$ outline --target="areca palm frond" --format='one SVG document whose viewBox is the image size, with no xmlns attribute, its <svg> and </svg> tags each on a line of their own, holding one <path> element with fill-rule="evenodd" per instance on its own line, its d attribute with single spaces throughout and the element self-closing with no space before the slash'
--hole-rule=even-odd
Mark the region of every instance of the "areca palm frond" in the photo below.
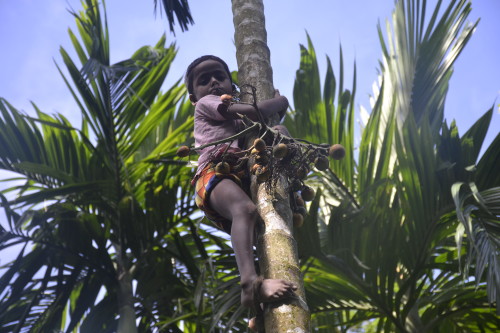
<svg viewBox="0 0 500 333">
<path fill-rule="evenodd" d="M 330 170 L 310 175 L 309 182 L 314 183 L 320 193 L 312 203 L 302 231 L 297 234 L 301 256 L 305 261 L 305 280 L 312 312 L 319 324 L 328 313 L 341 331 L 356 327 L 369 319 L 376 332 L 495 331 L 500 323 L 490 304 L 498 295 L 496 240 L 498 236 L 496 208 L 498 175 L 492 168 L 498 161 L 498 138 L 483 159 L 477 160 L 492 113 L 491 109 L 460 138 L 455 124 L 448 126 L 443 120 L 444 102 L 454 61 L 469 39 L 477 23 L 466 25 L 466 18 L 471 9 L 469 1 L 451 1 L 443 11 L 440 0 L 429 19 L 425 18 L 426 1 L 397 1 L 386 43 L 380 28 L 383 56 L 379 93 L 374 97 L 370 116 L 363 128 L 358 157 L 354 157 L 354 134 L 349 107 L 342 123 L 335 122 L 335 110 L 349 104 L 338 100 L 336 106 L 325 107 L 326 93 L 322 99 L 314 50 L 302 48 L 301 69 L 297 74 L 294 118 L 311 119 L 312 128 L 304 121 L 290 126 L 293 136 L 306 131 L 312 140 L 341 139 L 347 150 L 346 161 L 332 161 Z M 462 194 L 456 205 L 451 194 L 453 185 L 458 182 L 469 183 L 475 179 L 480 181 L 479 190 L 454 192 Z M 325 79 L 325 90 L 338 85 L 338 95 L 343 96 L 342 71 L 339 80 Z M 478 221 L 464 239 L 459 220 Z M 455 238 L 464 240 L 469 244 L 467 253 L 458 247 Z M 307 78 L 310 90 L 301 77 L 307 70 L 313 77 Z M 471 269 L 462 277 L 460 261 Z M 486 207 L 479 193 L 485 193 L 490 206 Z M 468 281 L 475 272 L 477 285 Z M 473 164 L 477 165 L 474 173 L 466 171 Z M 471 253 L 478 259 L 472 262 Z M 486 278 L 481 275 L 488 268 Z M 338 137 L 333 133 L 346 133 Z M 474 243 L 476 233 L 479 243 Z M 331 282 L 322 281 L 327 276 Z"/>
<path fill-rule="evenodd" d="M 457 210 L 457 216 L 461 224 L 457 231 L 456 238 L 458 251 L 460 251 L 464 240 L 466 240 L 468 256 L 464 265 L 464 275 L 468 277 L 471 267 L 474 271 L 474 278 L 478 285 L 487 280 L 487 293 L 489 302 L 499 304 L 500 296 L 499 284 L 500 278 L 500 260 L 498 256 L 500 248 L 500 187 L 495 187 L 489 188 L 483 191 L 479 192 L 474 182 L 467 184 L 458 182 L 454 185 L 452 190 Z M 500 311 L 497 307 L 497 315 Z M 485 274 L 486 279 L 482 278 Z M 467 190 L 460 190 L 467 188 Z"/>
<path fill-rule="evenodd" d="M 443 1 L 438 1 L 435 8 L 431 10 L 431 16 L 427 21 L 426 1 L 397 1 L 392 20 L 392 26 L 387 22 L 387 43 L 384 39 L 382 30 L 379 25 L 379 33 L 383 54 L 382 66 L 383 98 L 383 117 L 387 118 L 392 107 L 398 116 L 398 126 L 402 125 L 409 114 L 413 114 L 418 125 L 425 119 L 431 124 L 432 133 L 439 131 L 443 119 L 444 101 L 448 88 L 448 83 L 453 71 L 453 64 L 472 35 L 478 23 L 467 23 L 467 18 L 471 10 L 471 3 L 466 0 L 458 1 L 450 1 L 447 7 L 442 9 Z"/>
<path fill-rule="evenodd" d="M 336 174 L 344 180 L 346 186 L 351 189 L 354 184 L 354 178 L 355 162 L 353 153 L 354 149 L 354 101 L 356 86 L 356 69 L 354 65 L 354 78 L 351 90 L 344 88 L 344 69 L 342 49 L 339 54 L 340 64 L 338 84 L 329 57 L 327 57 L 327 70 L 323 90 L 321 87 L 316 53 L 309 35 L 307 35 L 308 47 L 300 45 L 301 57 L 300 67 L 297 71 L 294 87 L 294 109 L 285 118 L 284 125 L 292 131 L 294 136 L 313 142 L 341 143 L 346 149 L 346 155 L 342 162 L 332 161 L 332 168 L 336 169 Z"/>
<path fill-rule="evenodd" d="M 77 129 L 61 115 L 50 116 L 35 107 L 37 118 L 23 115 L 5 100 L 0 100 L 0 167 L 17 174 L 17 181 L 2 192 L 1 199 L 9 220 L 9 228 L 1 228 L 0 250 L 13 249 L 15 245 L 24 245 L 16 259 L 5 266 L 0 282 L 0 330 L 17 332 L 62 330 L 115 331 L 124 326 L 134 328 L 138 317 L 138 330 L 147 331 L 165 321 L 174 323 L 167 328 L 177 332 L 178 318 L 195 317 L 198 311 L 192 304 L 191 292 L 201 275 L 197 262 L 206 256 L 203 251 L 215 239 L 195 232 L 193 221 L 189 217 L 195 210 L 189 183 L 193 171 L 184 161 L 174 161 L 175 146 L 190 141 L 193 121 L 190 105 L 184 101 L 186 89 L 180 84 L 160 93 L 160 88 L 176 53 L 174 45 L 165 46 L 165 36 L 154 47 L 142 47 L 128 60 L 115 64 L 109 63 L 109 39 L 105 17 L 97 0 L 85 0 L 83 11 L 75 15 L 80 37 L 69 31 L 80 65 L 61 47 L 61 55 L 68 75 L 59 67 L 82 115 L 81 129 Z M 141 299 L 136 307 L 134 299 Z"/>
<path fill-rule="evenodd" d="M 182 31 L 188 30 L 188 26 L 194 23 L 190 10 L 188 0 L 160 0 L 163 6 L 169 23 L 169 30 L 174 33 L 175 19 L 176 18 L 180 26 Z M 158 4 L 158 0 L 154 0 L 155 10 L 156 10 Z"/>
</svg>

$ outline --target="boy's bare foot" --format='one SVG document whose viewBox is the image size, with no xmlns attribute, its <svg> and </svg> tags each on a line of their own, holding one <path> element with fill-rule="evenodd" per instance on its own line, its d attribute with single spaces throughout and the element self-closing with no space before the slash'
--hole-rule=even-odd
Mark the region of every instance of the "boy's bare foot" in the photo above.
<svg viewBox="0 0 500 333">
<path fill-rule="evenodd" d="M 263 279 L 258 277 L 249 283 L 242 283 L 241 301 L 244 306 L 251 307 L 255 304 L 254 300 L 256 297 L 259 303 L 269 303 L 278 301 L 294 296 L 294 291 L 298 289 L 293 283 L 279 279 Z M 255 293 L 259 293 L 256 296 Z"/>
<path fill-rule="evenodd" d="M 254 317 L 250 319 L 248 323 L 248 328 L 252 330 L 253 331 L 257 331 L 257 325 L 256 321 L 257 321 L 256 317 Z"/>
<path fill-rule="evenodd" d="M 259 326 L 258 321 L 256 317 L 254 317 L 250 319 L 248 323 L 248 327 L 251 331 L 255 332 L 259 332 L 259 330 L 263 330 L 259 328 Z"/>
</svg>

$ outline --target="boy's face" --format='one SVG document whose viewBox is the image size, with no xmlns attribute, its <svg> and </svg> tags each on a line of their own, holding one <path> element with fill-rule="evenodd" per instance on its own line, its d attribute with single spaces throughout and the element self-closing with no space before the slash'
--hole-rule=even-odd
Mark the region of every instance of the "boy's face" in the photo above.
<svg viewBox="0 0 500 333">
<path fill-rule="evenodd" d="M 193 93 L 189 96 L 191 101 L 195 102 L 207 95 L 211 94 L 220 96 L 224 94 L 231 94 L 232 90 L 232 83 L 231 79 L 221 63 L 211 59 L 202 62 L 195 67 L 192 72 L 193 81 Z"/>
</svg>

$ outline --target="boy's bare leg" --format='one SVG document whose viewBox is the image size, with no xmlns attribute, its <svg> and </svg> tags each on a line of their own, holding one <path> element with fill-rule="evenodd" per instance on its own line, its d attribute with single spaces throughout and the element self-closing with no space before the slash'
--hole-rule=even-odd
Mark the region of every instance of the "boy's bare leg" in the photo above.
<svg viewBox="0 0 500 333">
<path fill-rule="evenodd" d="M 255 205 L 244 191 L 234 182 L 228 179 L 225 179 L 215 186 L 210 195 L 209 202 L 210 206 L 222 216 L 232 221 L 231 240 L 241 278 L 242 293 L 241 300 L 243 305 L 249 307 L 254 304 L 253 283 L 257 277 L 254 264 L 253 248 L 254 240 L 254 231 L 258 215 Z M 290 295 L 297 288 L 291 283 L 283 280 L 275 279 L 265 279 L 262 283 L 260 290 L 260 302 L 270 302 L 279 300 Z"/>
</svg>

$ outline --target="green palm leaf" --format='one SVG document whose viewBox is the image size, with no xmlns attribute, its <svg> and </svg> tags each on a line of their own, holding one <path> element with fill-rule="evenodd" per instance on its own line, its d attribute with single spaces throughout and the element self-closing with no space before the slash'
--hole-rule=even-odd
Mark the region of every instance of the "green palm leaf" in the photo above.
<svg viewBox="0 0 500 333">
<path fill-rule="evenodd" d="M 464 191 L 455 207 L 450 191 L 455 181 L 469 182 L 476 178 L 485 184 L 498 178 L 492 168 L 498 159 L 498 150 L 488 149 L 485 157 L 477 160 L 491 117 L 491 109 L 461 138 L 454 123 L 449 127 L 443 120 L 443 108 L 453 64 L 477 25 L 465 23 L 471 5 L 466 1 L 451 1 L 443 10 L 440 0 L 428 20 L 425 16 L 426 1 L 397 1 L 391 25 L 387 24 L 387 42 L 379 28 L 383 52 L 381 83 L 368 120 L 363 129 L 358 158 L 354 158 L 351 101 L 347 91 L 343 92 L 343 71 L 335 80 L 328 61 L 323 99 L 339 104 L 325 107 L 319 95 L 319 76 L 312 44 L 309 39 L 309 48 L 301 47 L 301 67 L 297 74 L 295 96 L 296 102 L 287 124 L 297 133 L 312 140 L 342 139 L 347 151 L 346 160 L 331 163 L 332 170 L 315 174 L 307 180 L 321 189 L 322 196 L 311 203 L 307 223 L 297 235 L 302 258 L 310 260 L 315 257 L 326 263 L 323 267 L 304 263 L 306 286 L 313 316 L 319 325 L 324 319 L 323 312 L 336 316 L 336 327 L 346 330 L 360 325 L 378 332 L 400 331 L 414 332 L 451 330 L 492 331 L 499 324 L 496 319 L 486 326 L 483 321 L 492 319 L 496 315 L 489 309 L 488 292 L 490 301 L 496 298 L 496 240 L 496 216 L 488 211 L 480 191 Z M 465 259 L 473 277 L 478 280 L 477 293 L 471 292 L 471 284 L 463 284 L 459 261 Z M 470 299 L 466 315 L 451 310 L 455 301 L 466 303 Z M 315 269 L 326 279 L 318 283 L 307 278 Z M 468 244 L 467 258 L 454 239 L 456 233 L 459 240 Z M 470 226 L 463 235 L 458 228 L 457 216 Z M 487 197 L 495 203 L 497 193 L 492 188 Z M 335 87 L 339 89 L 338 98 L 333 98 Z M 477 233 L 480 242 L 472 246 Z M 477 163 L 479 167 L 471 174 L 472 166 Z M 491 278 L 482 278 L 485 271 Z M 359 323 L 371 319 L 371 324 Z"/>
<path fill-rule="evenodd" d="M 169 23 L 170 32 L 174 32 L 175 21 L 174 16 L 177 20 L 180 26 L 182 31 L 188 30 L 188 25 L 194 23 L 193 19 L 191 15 L 189 5 L 187 0 L 162 0 L 163 7 Z M 156 11 L 158 0 L 154 1 Z"/>
<path fill-rule="evenodd" d="M 8 187 L 2 196 L 2 205 L 9 214 L 11 230 L 3 229 L 0 242 L 2 250 L 18 244 L 26 244 L 30 251 L 22 251 L 16 260 L 6 266 L 1 281 L 1 329 L 11 331 L 89 330 L 94 331 L 115 330 L 118 326 L 117 316 L 135 324 L 135 317 L 140 318 L 140 330 L 151 330 L 159 321 L 177 318 L 192 313 L 191 289 L 199 277 L 199 249 L 208 247 L 213 238 L 193 239 L 194 230 L 183 226 L 195 210 L 189 181 L 193 171 L 177 161 L 168 161 L 176 144 L 191 141 L 192 124 L 191 109 L 184 100 L 185 88 L 177 83 L 170 89 L 160 93 L 160 88 L 176 53 L 174 45 L 166 47 L 164 35 L 155 46 L 141 48 L 128 60 L 115 64 L 109 64 L 109 40 L 105 15 L 96 1 L 86 0 L 83 11 L 75 15 L 80 37 L 69 32 L 81 66 L 62 48 L 61 53 L 68 75 L 63 77 L 82 114 L 83 121 L 81 130 L 77 130 L 61 115 L 49 116 L 36 107 L 38 118 L 25 117 L 5 100 L 0 100 L 0 167 L 15 172 L 22 181 Z M 144 300 L 127 314 L 119 312 L 126 297 Z M 184 310 L 176 312 L 174 304 L 187 303 Z M 137 280 L 137 289 L 133 295 L 132 279 Z M 151 267 L 157 267 L 157 273 L 151 275 Z"/>
</svg>

